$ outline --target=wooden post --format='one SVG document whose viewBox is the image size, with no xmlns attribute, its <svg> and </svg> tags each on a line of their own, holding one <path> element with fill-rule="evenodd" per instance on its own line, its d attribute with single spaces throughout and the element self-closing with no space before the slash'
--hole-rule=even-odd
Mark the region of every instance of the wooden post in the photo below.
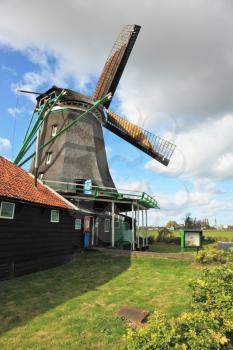
<svg viewBox="0 0 233 350">
<path fill-rule="evenodd" d="M 134 222 L 134 205 L 133 200 L 131 205 L 132 217 L 132 249 L 134 252 L 135 248 L 135 237 Z"/>
<path fill-rule="evenodd" d="M 140 248 L 140 244 L 139 229 L 139 225 L 140 227 L 139 222 L 139 204 L 137 204 L 137 241 L 138 249 Z"/>
<path fill-rule="evenodd" d="M 148 220 L 147 215 L 147 208 L 146 210 L 146 246 L 148 246 L 148 223 L 147 218 Z"/>
<path fill-rule="evenodd" d="M 145 238 L 144 233 L 145 235 L 144 228 L 144 210 L 142 210 L 142 221 L 143 235 L 143 247 L 145 247 Z"/>
<path fill-rule="evenodd" d="M 38 165 L 39 149 L 39 143 L 40 133 L 40 129 L 38 129 L 37 134 L 36 145 L 35 160 L 35 186 L 37 186 L 38 170 Z"/>
</svg>

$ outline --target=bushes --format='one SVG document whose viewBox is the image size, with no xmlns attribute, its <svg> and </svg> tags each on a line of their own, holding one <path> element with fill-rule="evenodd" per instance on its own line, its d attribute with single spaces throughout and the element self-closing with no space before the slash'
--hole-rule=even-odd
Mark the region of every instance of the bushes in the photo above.
<svg viewBox="0 0 233 350">
<path fill-rule="evenodd" d="M 216 246 L 208 246 L 208 247 L 200 251 L 198 255 L 196 257 L 196 262 L 200 263 L 201 264 L 208 264 L 219 263 L 223 264 L 227 262 L 233 261 L 233 252 L 224 252 L 223 250 L 219 249 L 218 250 Z"/>
<path fill-rule="evenodd" d="M 166 228 L 163 228 L 158 231 L 158 235 L 156 239 L 156 242 L 170 243 L 174 243 L 179 244 L 180 242 L 180 237 L 176 237 L 173 232 L 172 232 Z"/>
<path fill-rule="evenodd" d="M 233 264 L 229 264 L 224 266 L 218 267 L 212 270 L 206 269 L 203 274 L 202 278 L 195 281 L 190 284 L 192 291 L 192 304 L 189 312 L 183 313 L 179 317 L 168 320 L 165 316 L 157 312 L 152 315 L 147 325 L 137 330 L 129 330 L 126 338 L 126 349 L 131 350 L 179 350 L 212 350 L 223 349 L 233 342 L 233 309 L 232 305 L 233 285 Z"/>
<path fill-rule="evenodd" d="M 203 312 L 187 312 L 189 313 L 184 313 L 179 317 L 170 321 L 164 316 L 156 312 L 151 319 L 149 325 L 140 329 L 136 332 L 131 330 L 126 337 L 127 341 L 127 350 L 169 350 L 173 349 L 186 350 L 190 349 L 195 350 L 205 350 L 220 349 L 223 345 L 228 343 L 228 340 L 224 332 L 220 329 L 219 322 L 214 317 L 214 315 L 210 315 Z"/>
</svg>

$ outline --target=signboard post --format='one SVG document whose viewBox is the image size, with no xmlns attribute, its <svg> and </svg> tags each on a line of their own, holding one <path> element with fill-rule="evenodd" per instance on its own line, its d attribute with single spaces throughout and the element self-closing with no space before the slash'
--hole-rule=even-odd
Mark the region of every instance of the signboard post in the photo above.
<svg viewBox="0 0 233 350">
<path fill-rule="evenodd" d="M 191 248 L 195 247 L 197 250 L 197 254 L 202 244 L 202 230 L 196 229 L 187 229 L 185 228 L 180 231 L 181 250 L 183 253 L 185 247 L 186 248 Z"/>
</svg>

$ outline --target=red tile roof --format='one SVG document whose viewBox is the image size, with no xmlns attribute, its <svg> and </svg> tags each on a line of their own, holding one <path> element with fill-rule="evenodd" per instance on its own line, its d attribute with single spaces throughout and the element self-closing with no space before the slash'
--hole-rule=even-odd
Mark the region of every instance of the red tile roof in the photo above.
<svg viewBox="0 0 233 350">
<path fill-rule="evenodd" d="M 13 198 L 21 200 L 50 206 L 63 208 L 70 209 L 76 208 L 70 203 L 54 191 L 50 189 L 46 186 L 39 182 L 36 188 L 34 177 L 25 171 L 6 159 L 0 156 L 0 196 L 3 197 Z"/>
</svg>

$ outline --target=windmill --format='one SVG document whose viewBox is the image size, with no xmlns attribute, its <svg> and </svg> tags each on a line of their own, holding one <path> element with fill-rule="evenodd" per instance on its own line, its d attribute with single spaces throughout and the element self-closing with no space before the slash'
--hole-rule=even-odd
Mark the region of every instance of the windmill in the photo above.
<svg viewBox="0 0 233 350">
<path fill-rule="evenodd" d="M 42 113 L 46 109 L 37 126 L 42 126 L 39 138 L 40 151 L 37 159 L 33 158 L 30 170 L 34 174 L 36 165 L 41 178 L 54 181 L 67 182 L 82 181 L 90 178 L 95 185 L 115 188 L 108 166 L 102 127 L 107 129 L 166 166 L 168 165 L 175 148 L 172 143 L 157 136 L 132 123 L 109 110 L 110 103 L 109 92 L 113 97 L 136 40 L 141 27 L 137 25 L 127 25 L 121 31 L 104 66 L 92 97 L 87 96 L 68 89 L 62 89 L 55 86 L 37 97 L 37 109 Z M 26 134 L 26 143 L 22 147 L 15 160 L 16 164 L 22 165 L 22 158 L 33 142 L 35 138 L 28 139 Z M 34 129 L 34 135 L 39 128 Z M 72 128 L 66 126 L 72 124 Z M 76 124 L 75 120 L 79 120 Z"/>
</svg>

